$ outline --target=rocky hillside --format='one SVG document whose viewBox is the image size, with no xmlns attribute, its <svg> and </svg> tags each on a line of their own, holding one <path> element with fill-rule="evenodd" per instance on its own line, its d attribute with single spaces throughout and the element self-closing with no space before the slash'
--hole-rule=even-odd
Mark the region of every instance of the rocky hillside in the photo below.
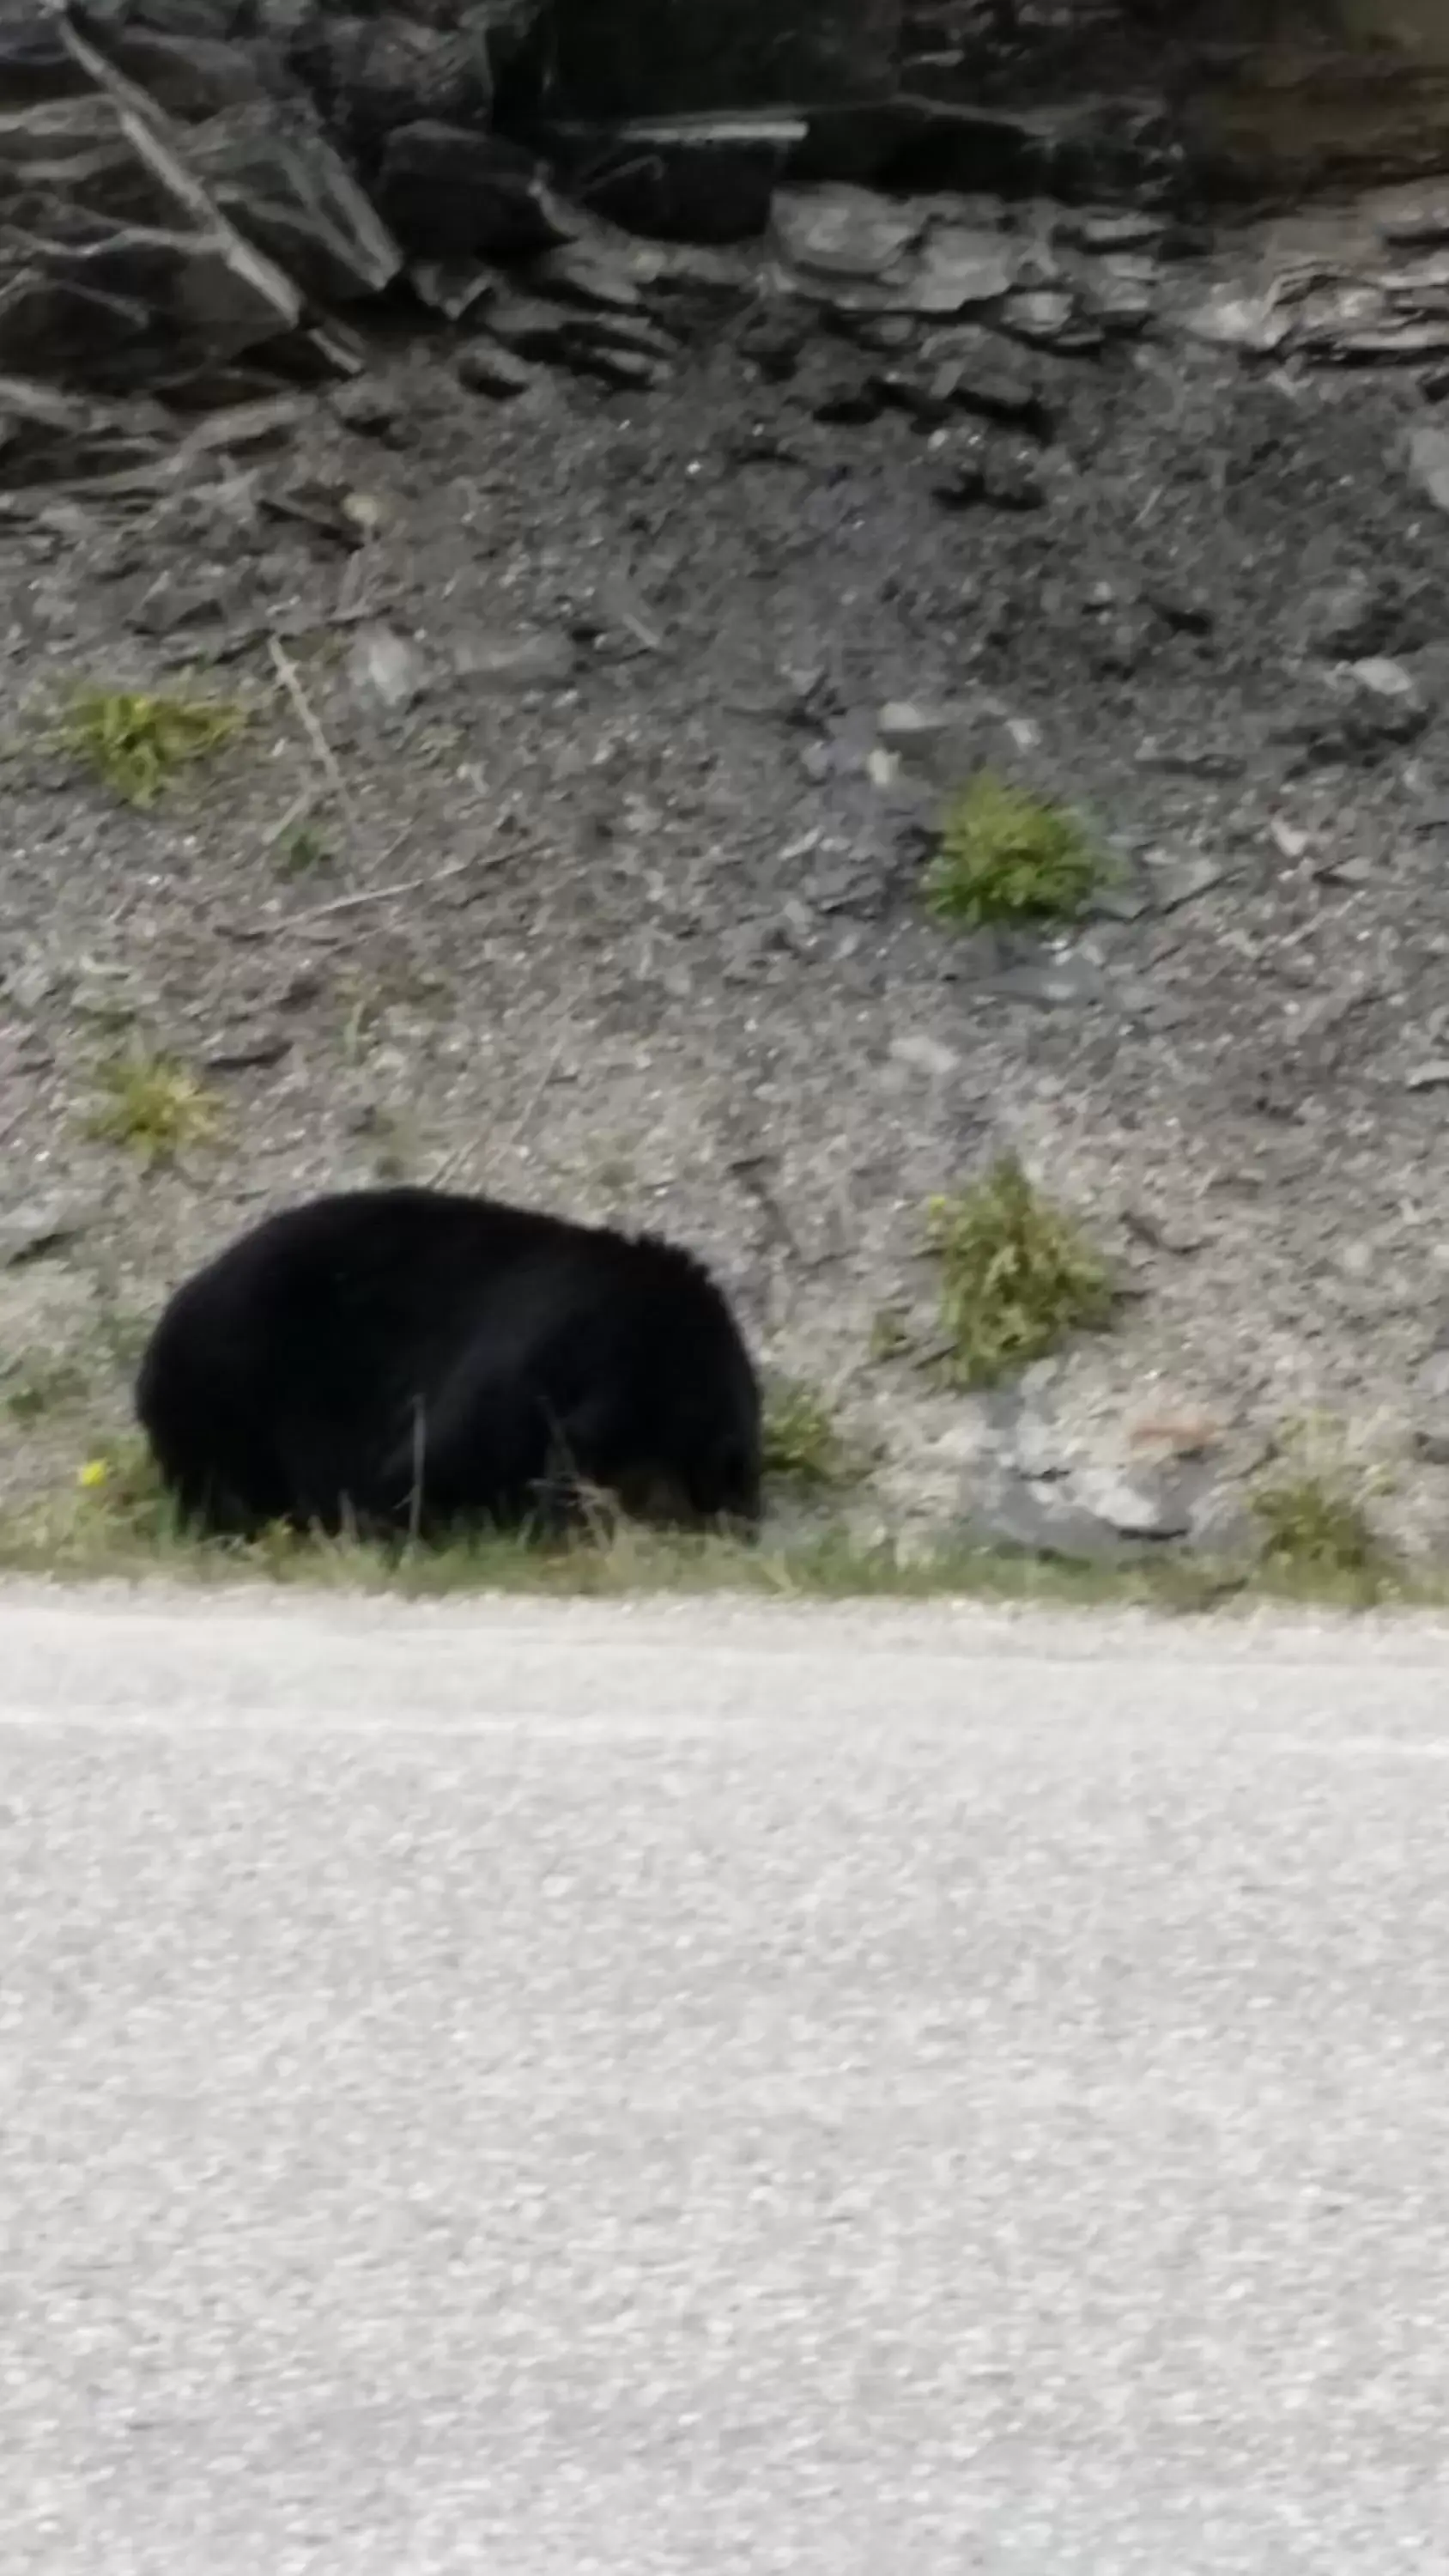
<svg viewBox="0 0 1449 2576">
<path fill-rule="evenodd" d="M 267 1203 L 385 1172 L 444 1178 L 684 1232 L 717 1259 L 770 1358 L 830 1405 L 868 1474 L 846 1498 L 867 1526 L 975 1526 L 1089 1552 L 1184 1533 L 1215 1545 L 1284 1426 L 1321 1407 L 1391 1480 L 1385 1526 L 1442 1546 L 1449 1514 L 1446 1232 L 1449 414 L 1449 198 L 1425 188 L 1309 220 L 1216 235 L 1163 210 L 975 191 L 883 196 L 841 182 L 770 184 L 763 232 L 729 245 L 644 240 L 518 166 L 510 247 L 407 254 L 367 193 L 329 197 L 339 240 L 373 239 L 386 277 L 339 312 L 260 250 L 259 296 L 292 278 L 297 309 L 227 352 L 204 330 L 141 385 L 91 363 L 10 379 L 0 449 L 8 804 L 0 852 L 0 1379 L 8 1499 L 55 1487 L 115 1440 L 138 1338 L 179 1270 Z M 964 1188 L 1006 1150 L 1083 1220 L 1122 1291 L 1111 1331 L 1086 1335 L 1003 1397 L 947 1389 L 928 1201 Z M 1077 817 L 1112 864 L 1085 919 L 1030 929 L 945 927 L 923 898 L 946 804 L 983 767 Z M 127 802 L 127 692 L 204 701 L 221 737 L 149 802 Z M 133 109 L 99 76 L 75 94 L 113 122 L 96 166 L 114 186 Z M 230 281 L 247 275 L 215 196 L 187 200 Z"/>
</svg>

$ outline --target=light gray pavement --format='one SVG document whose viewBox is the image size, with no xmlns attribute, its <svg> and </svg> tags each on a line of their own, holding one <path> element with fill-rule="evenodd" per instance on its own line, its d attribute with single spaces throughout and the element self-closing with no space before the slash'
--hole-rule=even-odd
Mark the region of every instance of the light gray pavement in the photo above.
<svg viewBox="0 0 1449 2576">
<path fill-rule="evenodd" d="M 1373 2576 L 1449 2567 L 1449 1632 L 1428 1627 L 1086 1625 L 967 1613 L 397 1606 L 0 1592 L 0 2569 L 4 2576 L 914 2576 Z"/>
</svg>

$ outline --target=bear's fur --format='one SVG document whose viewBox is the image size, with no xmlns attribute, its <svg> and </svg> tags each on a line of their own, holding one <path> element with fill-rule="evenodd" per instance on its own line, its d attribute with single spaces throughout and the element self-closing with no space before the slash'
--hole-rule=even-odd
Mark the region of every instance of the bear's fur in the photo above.
<svg viewBox="0 0 1449 2576">
<path fill-rule="evenodd" d="M 235 1242 L 173 1295 L 142 1358 L 136 1408 L 161 1473 L 189 1518 L 212 1531 L 246 1535 L 278 1520 L 328 1530 L 435 1532 L 468 1521 L 559 1530 L 596 1490 L 632 1514 L 679 1524 L 756 1521 L 760 1506 L 760 1385 L 724 1295 L 691 1254 L 670 1244 L 428 1188 L 406 1187 L 328 1196 L 272 1216 Z"/>
</svg>

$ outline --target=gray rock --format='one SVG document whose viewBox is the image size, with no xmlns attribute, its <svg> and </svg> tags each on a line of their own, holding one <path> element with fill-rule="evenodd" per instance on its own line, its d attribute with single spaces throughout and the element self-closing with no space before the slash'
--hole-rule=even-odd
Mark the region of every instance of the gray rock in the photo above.
<svg viewBox="0 0 1449 2576">
<path fill-rule="evenodd" d="M 1125 338 L 1140 335 L 1156 314 L 1160 282 L 1155 264 L 1129 254 L 1094 265 L 1078 283 L 1083 321 L 1089 327 L 1096 324 L 1110 336 Z"/>
<path fill-rule="evenodd" d="M 1420 248 L 1449 244 L 1449 201 L 1433 205 L 1394 209 L 1377 218 L 1377 229 L 1384 240 L 1394 246 Z"/>
<path fill-rule="evenodd" d="M 513 399 L 539 383 L 537 369 L 507 347 L 480 338 L 465 348 L 457 359 L 457 374 L 460 382 L 470 389 L 501 399 Z"/>
<path fill-rule="evenodd" d="M 1026 287 L 1010 295 L 1001 309 L 1002 327 L 1026 343 L 1074 354 L 1090 353 L 1102 347 L 1104 335 L 1102 324 L 1085 313 L 1076 294 L 1069 287 Z"/>
<path fill-rule="evenodd" d="M 1412 474 L 1426 494 L 1441 509 L 1449 513 L 1449 430 L 1435 425 L 1424 425 L 1411 430 L 1408 442 L 1409 461 Z"/>
<path fill-rule="evenodd" d="M 965 1535 L 986 1545 L 1015 1549 L 1067 1562 L 1101 1563 L 1121 1560 L 1134 1552 L 1133 1542 L 1097 1512 L 1072 1500 L 1056 1486 L 1030 1481 L 1010 1468 L 998 1467 L 983 1477 L 973 1477 L 966 1498 Z"/>
<path fill-rule="evenodd" d="M 905 253 L 920 239 L 924 218 L 918 209 L 894 203 L 864 188 L 843 185 L 810 189 L 781 189 L 775 193 L 772 211 L 772 232 L 783 257 L 796 269 L 822 281 L 882 279 L 902 262 Z"/>
<path fill-rule="evenodd" d="M 974 307 L 997 303 L 1009 295 L 1019 273 L 1019 255 L 1009 237 L 961 225 L 940 225 L 931 231 L 904 295 L 910 309 L 923 315 L 953 315 Z"/>
<path fill-rule="evenodd" d="M 1026 431 L 1044 441 L 1052 435 L 1052 413 L 1043 382 L 1043 361 L 1022 348 L 984 331 L 934 335 L 931 346 L 933 395 L 943 406 Z"/>
<path fill-rule="evenodd" d="M 560 358 L 574 373 L 594 378 L 617 389 L 648 389 L 662 382 L 668 371 L 668 360 L 644 350 L 623 345 L 612 339 L 589 340 L 572 337 L 559 352 Z"/>
<path fill-rule="evenodd" d="M 1193 1509 L 1200 1480 L 1184 1475 L 1144 1473 L 1128 1475 L 1111 1468 L 1090 1466 L 1073 1470 L 1070 1489 L 1073 1502 L 1103 1521 L 1123 1539 L 1156 1543 L 1185 1537 L 1192 1527 Z"/>
<path fill-rule="evenodd" d="M 1382 653 L 1391 641 L 1397 620 L 1397 603 L 1388 584 L 1365 571 L 1355 571 L 1310 593 L 1300 607 L 1298 623 L 1304 649 L 1320 658 L 1335 662 L 1350 662 Z"/>
<path fill-rule="evenodd" d="M 331 407 L 336 417 L 353 430 L 393 447 L 406 443 L 410 426 L 409 408 L 395 387 L 380 381 L 375 377 L 366 377 L 339 388 L 332 397 Z"/>
<path fill-rule="evenodd" d="M 528 689 L 566 685 L 574 674 L 575 650 L 568 636 L 543 631 L 506 634 L 479 634 L 464 638 L 455 649 L 454 664 L 459 676 L 483 687 L 497 689 Z"/>
<path fill-rule="evenodd" d="M 1070 953 L 1003 965 L 989 976 L 986 988 L 1005 998 L 1047 1009 L 1083 1005 L 1103 1000 L 1107 986 L 1100 969 L 1083 955 Z"/>
<path fill-rule="evenodd" d="M 1429 712 L 1414 677 L 1398 661 L 1378 656 L 1358 660 L 1347 667 L 1347 680 L 1355 694 L 1359 712 L 1370 727 L 1395 742 L 1413 739 L 1427 723 Z"/>
<path fill-rule="evenodd" d="M 428 677 L 426 659 L 414 642 L 382 624 L 360 629 L 349 652 L 347 664 L 348 681 L 361 704 L 389 717 L 406 713 L 426 688 Z"/>
<path fill-rule="evenodd" d="M 1190 1541 L 1194 1554 L 1228 1565 L 1248 1566 L 1262 1554 L 1263 1533 L 1241 1489 L 1228 1485 L 1207 1488 L 1193 1510 Z"/>
<path fill-rule="evenodd" d="M 175 568 L 162 571 L 146 588 L 128 619 L 141 632 L 163 637 L 185 630 L 223 622 L 239 606 L 240 577 L 234 569 L 216 564 L 205 564 L 195 569 Z"/>
<path fill-rule="evenodd" d="M 1168 854 L 1148 853 L 1145 862 L 1149 870 L 1152 895 L 1157 911 L 1169 912 L 1196 899 L 1222 881 L 1226 872 L 1222 863 L 1209 858 L 1179 858 Z"/>
<path fill-rule="evenodd" d="M 74 1201 L 60 1196 L 26 1201 L 0 1213 L 0 1268 L 14 1268 L 33 1260 L 64 1252 L 82 1234 L 90 1220 L 90 1212 Z"/>
<path fill-rule="evenodd" d="M 529 292 L 586 310 L 626 314 L 642 313 L 645 308 L 640 285 L 630 272 L 625 244 L 612 256 L 605 255 L 596 244 L 566 242 L 526 264 L 522 281 Z"/>
<path fill-rule="evenodd" d="M 958 1052 L 925 1032 L 909 1032 L 892 1040 L 889 1052 L 893 1060 L 938 1082 L 947 1081 L 961 1070 L 962 1059 Z"/>
<path fill-rule="evenodd" d="M 559 305 L 510 293 L 498 293 L 479 317 L 484 333 L 523 357 L 557 359 L 564 353 L 575 317 Z"/>
<path fill-rule="evenodd" d="M 1071 209 L 1055 217 L 1053 225 L 1054 238 L 1093 253 L 1120 253 L 1152 249 L 1164 238 L 1165 219 L 1147 210 L 1127 207 L 1116 209 Z"/>
<path fill-rule="evenodd" d="M 793 390 L 819 421 L 847 426 L 862 424 L 878 417 L 886 404 L 877 374 L 857 355 L 843 348 L 824 346 L 810 350 L 792 379 Z"/>
<path fill-rule="evenodd" d="M 400 247 L 307 108 L 272 102 L 233 110 L 185 130 L 178 143 L 188 173 L 205 191 L 210 205 L 315 304 L 329 306 L 369 299 L 385 291 L 404 266 Z"/>
<path fill-rule="evenodd" d="M 0 367 L 110 391 L 175 380 L 296 328 L 303 308 L 296 285 L 215 210 L 157 126 L 108 96 L 96 95 L 0 120 L 0 233 L 10 255 L 0 266 Z"/>
<path fill-rule="evenodd" d="M 1321 686 L 1307 693 L 1271 727 L 1278 740 L 1297 746 L 1310 758 L 1373 760 L 1390 749 L 1413 741 L 1428 724 L 1430 711 L 1413 676 L 1398 661 L 1371 657 L 1327 673 Z"/>
<path fill-rule="evenodd" d="M 288 55 L 353 164 L 371 181 L 377 172 L 391 136 L 417 119 L 478 133 L 485 132 L 490 118 L 493 83 L 487 32 L 495 17 L 491 5 L 443 8 L 377 4 L 377 0 L 326 0 L 321 8 L 283 0 L 292 22 L 288 36 Z M 496 23 L 507 33 L 502 12 Z"/>
<path fill-rule="evenodd" d="M 43 484 L 159 467 L 172 446 L 170 423 L 147 404 L 103 402 L 27 378 L 0 376 L 0 486 L 17 491 Z"/>
<path fill-rule="evenodd" d="M 960 727 L 963 720 L 962 707 L 946 703 L 928 705 L 910 701 L 892 701 L 881 707 L 877 719 L 877 730 L 882 743 L 908 750 L 926 742 L 933 742 Z"/>
<path fill-rule="evenodd" d="M 0 364 L 110 390 L 183 383 L 225 367 L 245 350 L 298 340 L 304 300 L 331 304 L 380 292 L 398 272 L 401 254 L 302 97 L 256 95 L 258 82 L 233 83 L 226 105 L 183 122 L 137 104 L 137 93 L 90 40 L 64 19 L 57 35 L 82 93 L 51 97 L 0 113 L 0 299 Z M 197 92 L 190 107 L 212 106 Z"/>
</svg>

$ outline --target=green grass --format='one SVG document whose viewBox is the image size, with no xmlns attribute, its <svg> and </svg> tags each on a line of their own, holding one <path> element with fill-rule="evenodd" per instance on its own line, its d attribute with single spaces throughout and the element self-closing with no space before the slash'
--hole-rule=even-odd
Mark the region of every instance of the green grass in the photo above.
<svg viewBox="0 0 1449 2576">
<path fill-rule="evenodd" d="M 120 800 L 143 809 L 155 805 L 184 769 L 215 754 L 236 735 L 246 720 L 245 710 L 236 703 L 84 685 L 76 689 L 58 728 L 58 744 Z"/>
<path fill-rule="evenodd" d="M 1376 1530 L 1363 1498 L 1325 1474 L 1305 1470 L 1264 1478 L 1249 1496 L 1249 1508 L 1260 1535 L 1264 1567 L 1282 1578 L 1309 1583 L 1375 1583 L 1389 1568 L 1391 1554 Z"/>
<path fill-rule="evenodd" d="M 999 925 L 1033 925 L 1077 919 L 1116 871 L 1080 821 L 1067 810 L 1039 801 L 989 772 L 982 772 L 950 801 L 943 814 L 937 846 L 925 873 L 924 894 L 927 911 L 947 926 L 970 930 Z"/>
<path fill-rule="evenodd" d="M 945 1539 L 932 1548 L 907 1550 L 891 1540 L 865 1544 L 836 1526 L 784 1545 L 670 1536 L 612 1522 L 599 1535 L 544 1547 L 517 1536 L 482 1533 L 443 1544 L 380 1546 L 299 1536 L 279 1529 L 250 1544 L 199 1539 L 186 1528 L 138 1443 L 126 1442 L 79 1465 L 67 1489 L 0 1517 L 0 1571 L 84 1580 L 162 1578 L 193 1584 L 252 1582 L 418 1598 L 512 1594 L 554 1598 L 714 1594 L 789 1600 L 970 1600 L 1064 1608 L 1139 1607 L 1183 1615 L 1204 1612 L 1230 1601 L 1280 1601 L 1356 1610 L 1372 1606 L 1436 1608 L 1449 1605 L 1449 1581 L 1380 1560 L 1352 1574 L 1274 1562 L 1217 1564 L 1167 1553 L 1117 1564 L 1075 1564 Z"/>
<path fill-rule="evenodd" d="M 803 1494 L 835 1493 L 861 1481 L 870 1462 L 842 1432 L 836 1410 L 822 1392 L 804 1380 L 781 1376 L 767 1386 L 764 1425 L 764 1464 L 767 1483 Z"/>
<path fill-rule="evenodd" d="M 1071 1217 L 1040 1195 L 1014 1158 L 1007 1157 L 961 1195 L 937 1197 L 929 1203 L 927 1245 L 939 1262 L 941 1323 L 948 1348 L 944 1371 L 951 1383 L 965 1390 L 987 1387 L 1054 1351 L 1074 1331 L 1104 1328 L 1111 1320 L 1116 1298 L 1110 1270 Z"/>
<path fill-rule="evenodd" d="M 94 1140 L 113 1144 L 135 1155 L 147 1169 L 171 1162 L 186 1148 L 211 1141 L 220 1126 L 220 1101 L 207 1085 L 169 1057 L 133 1051 L 112 1058 L 97 1070 L 97 1102 L 86 1121 L 86 1133 Z"/>
</svg>

